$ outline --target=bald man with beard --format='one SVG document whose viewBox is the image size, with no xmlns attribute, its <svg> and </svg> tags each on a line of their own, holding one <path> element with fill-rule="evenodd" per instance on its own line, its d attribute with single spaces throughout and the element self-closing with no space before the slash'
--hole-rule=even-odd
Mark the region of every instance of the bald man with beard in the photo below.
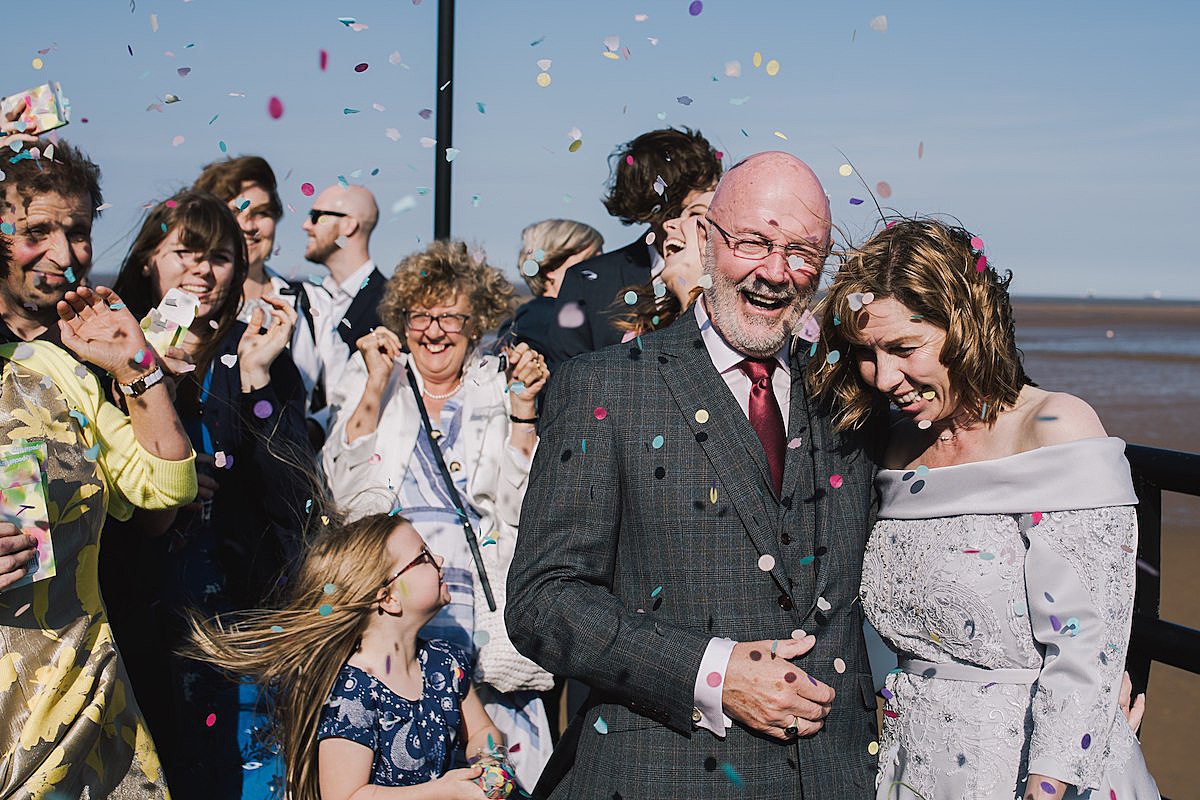
<svg viewBox="0 0 1200 800">
<path fill-rule="evenodd" d="M 829 410 L 812 403 L 805 392 L 808 345 L 792 336 L 830 248 L 830 213 L 825 193 L 810 167 L 787 153 L 753 155 L 724 175 L 696 239 L 710 284 L 699 301 L 668 328 L 564 363 L 550 386 L 509 578 L 506 620 L 516 648 L 547 670 L 589 684 L 592 694 L 555 753 L 534 796 L 579 800 L 753 797 L 830 800 L 874 797 L 876 764 L 867 747 L 876 739 L 875 701 L 858 594 L 875 468 L 856 433 L 835 434 Z"/>
<path fill-rule="evenodd" d="M 328 428 L 328 406 L 343 371 L 354 352 L 356 341 L 380 323 L 376 310 L 383 295 L 386 280 L 369 255 L 369 238 L 378 221 L 378 206 L 372 193 L 363 186 L 335 184 L 323 190 L 316 198 L 302 226 L 307 236 L 305 260 L 324 266 L 329 272 L 319 286 L 305 285 L 310 311 L 300 324 L 311 324 L 315 345 L 315 358 L 306 358 L 297 352 L 295 360 L 308 385 L 314 386 L 309 409 L 310 416 L 323 430 Z"/>
</svg>

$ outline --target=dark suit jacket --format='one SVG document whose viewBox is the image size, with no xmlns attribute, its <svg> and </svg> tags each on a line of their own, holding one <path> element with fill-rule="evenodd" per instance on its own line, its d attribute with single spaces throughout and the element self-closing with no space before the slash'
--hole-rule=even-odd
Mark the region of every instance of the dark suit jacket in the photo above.
<svg viewBox="0 0 1200 800">
<path fill-rule="evenodd" d="M 565 272 L 556 302 L 551 331 L 549 360 L 551 368 L 577 355 L 622 342 L 624 332 L 612 325 L 612 318 L 623 309 L 613 306 L 619 292 L 627 287 L 649 283 L 651 270 L 651 258 L 643 235 L 632 243 L 618 250 L 600 255 L 576 265 Z M 558 324 L 559 315 L 567 304 L 578 303 L 584 314 L 584 324 L 573 328 L 564 328 Z"/>
<path fill-rule="evenodd" d="M 829 800 L 873 797 L 876 764 L 867 747 L 876 738 L 874 690 L 862 632 L 863 614 L 857 598 L 872 501 L 873 464 L 854 438 L 832 433 L 829 416 L 811 403 L 804 388 L 805 357 L 793 357 L 788 448 L 781 501 L 770 490 L 765 453 L 747 419 L 710 360 L 692 313 L 665 330 L 641 337 L 642 351 L 633 342 L 577 358 L 559 368 L 550 387 L 508 584 L 507 625 L 517 649 L 555 674 L 579 679 L 592 687 L 592 698 L 569 732 L 578 735 L 578 753 L 551 797 L 584 800 L 748 797 Z M 821 732 L 791 743 L 770 740 L 734 723 L 723 740 L 692 726 L 693 690 L 702 655 L 712 636 L 748 641 L 786 638 L 797 627 L 817 634 L 815 649 L 794 663 L 837 690 L 834 706 Z M 776 560 L 770 572 L 760 569 L 759 558 L 769 553 Z M 552 776 L 562 760 L 557 753 L 547 773 Z M 834 658 L 845 660 L 843 674 L 834 669 Z"/>
</svg>

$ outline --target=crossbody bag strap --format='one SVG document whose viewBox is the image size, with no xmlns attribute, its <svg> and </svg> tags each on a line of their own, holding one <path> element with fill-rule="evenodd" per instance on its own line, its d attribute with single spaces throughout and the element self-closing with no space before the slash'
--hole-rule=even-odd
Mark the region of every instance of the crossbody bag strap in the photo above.
<svg viewBox="0 0 1200 800">
<path fill-rule="evenodd" d="M 491 586 L 482 558 L 479 543 L 456 486 L 447 467 L 439 443 L 433 435 L 433 429 L 412 367 L 411 355 L 406 367 L 407 378 L 415 399 L 425 431 L 430 441 L 433 453 L 451 500 L 460 519 L 477 570 L 480 583 L 490 611 L 495 612 L 497 608 Z"/>
</svg>

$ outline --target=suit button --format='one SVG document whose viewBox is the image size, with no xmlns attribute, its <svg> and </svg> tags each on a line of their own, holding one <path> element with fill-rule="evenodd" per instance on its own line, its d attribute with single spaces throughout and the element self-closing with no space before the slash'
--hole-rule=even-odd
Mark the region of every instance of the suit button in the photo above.
<svg viewBox="0 0 1200 800">
<path fill-rule="evenodd" d="M 790 597 L 786 594 L 781 594 L 778 599 L 778 603 L 781 609 L 788 611 L 792 610 L 793 606 L 793 603 Z"/>
<path fill-rule="evenodd" d="M 693 723 L 697 724 L 701 723 L 702 717 L 701 711 L 694 706 L 692 714 L 692 719 Z"/>
<path fill-rule="evenodd" d="M 456 473 L 461 471 L 463 467 L 459 461 L 455 460 L 449 464 L 449 468 L 452 473 Z"/>
</svg>

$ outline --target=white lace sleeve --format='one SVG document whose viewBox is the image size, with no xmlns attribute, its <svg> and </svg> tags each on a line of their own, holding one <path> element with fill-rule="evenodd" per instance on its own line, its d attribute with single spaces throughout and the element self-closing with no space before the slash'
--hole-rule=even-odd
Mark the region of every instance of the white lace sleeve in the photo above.
<svg viewBox="0 0 1200 800">
<path fill-rule="evenodd" d="M 1120 506 L 1046 513 L 1026 533 L 1029 545 L 1025 567 L 1027 599 L 1035 639 L 1045 647 L 1045 658 L 1033 699 L 1033 731 L 1029 755 L 1029 773 L 1055 778 L 1078 787 L 1080 791 L 1099 787 L 1106 763 L 1118 754 L 1109 752 L 1128 743 L 1110 736 L 1118 709 L 1118 695 L 1127 652 L 1135 586 L 1137 527 L 1134 507 Z"/>
</svg>

